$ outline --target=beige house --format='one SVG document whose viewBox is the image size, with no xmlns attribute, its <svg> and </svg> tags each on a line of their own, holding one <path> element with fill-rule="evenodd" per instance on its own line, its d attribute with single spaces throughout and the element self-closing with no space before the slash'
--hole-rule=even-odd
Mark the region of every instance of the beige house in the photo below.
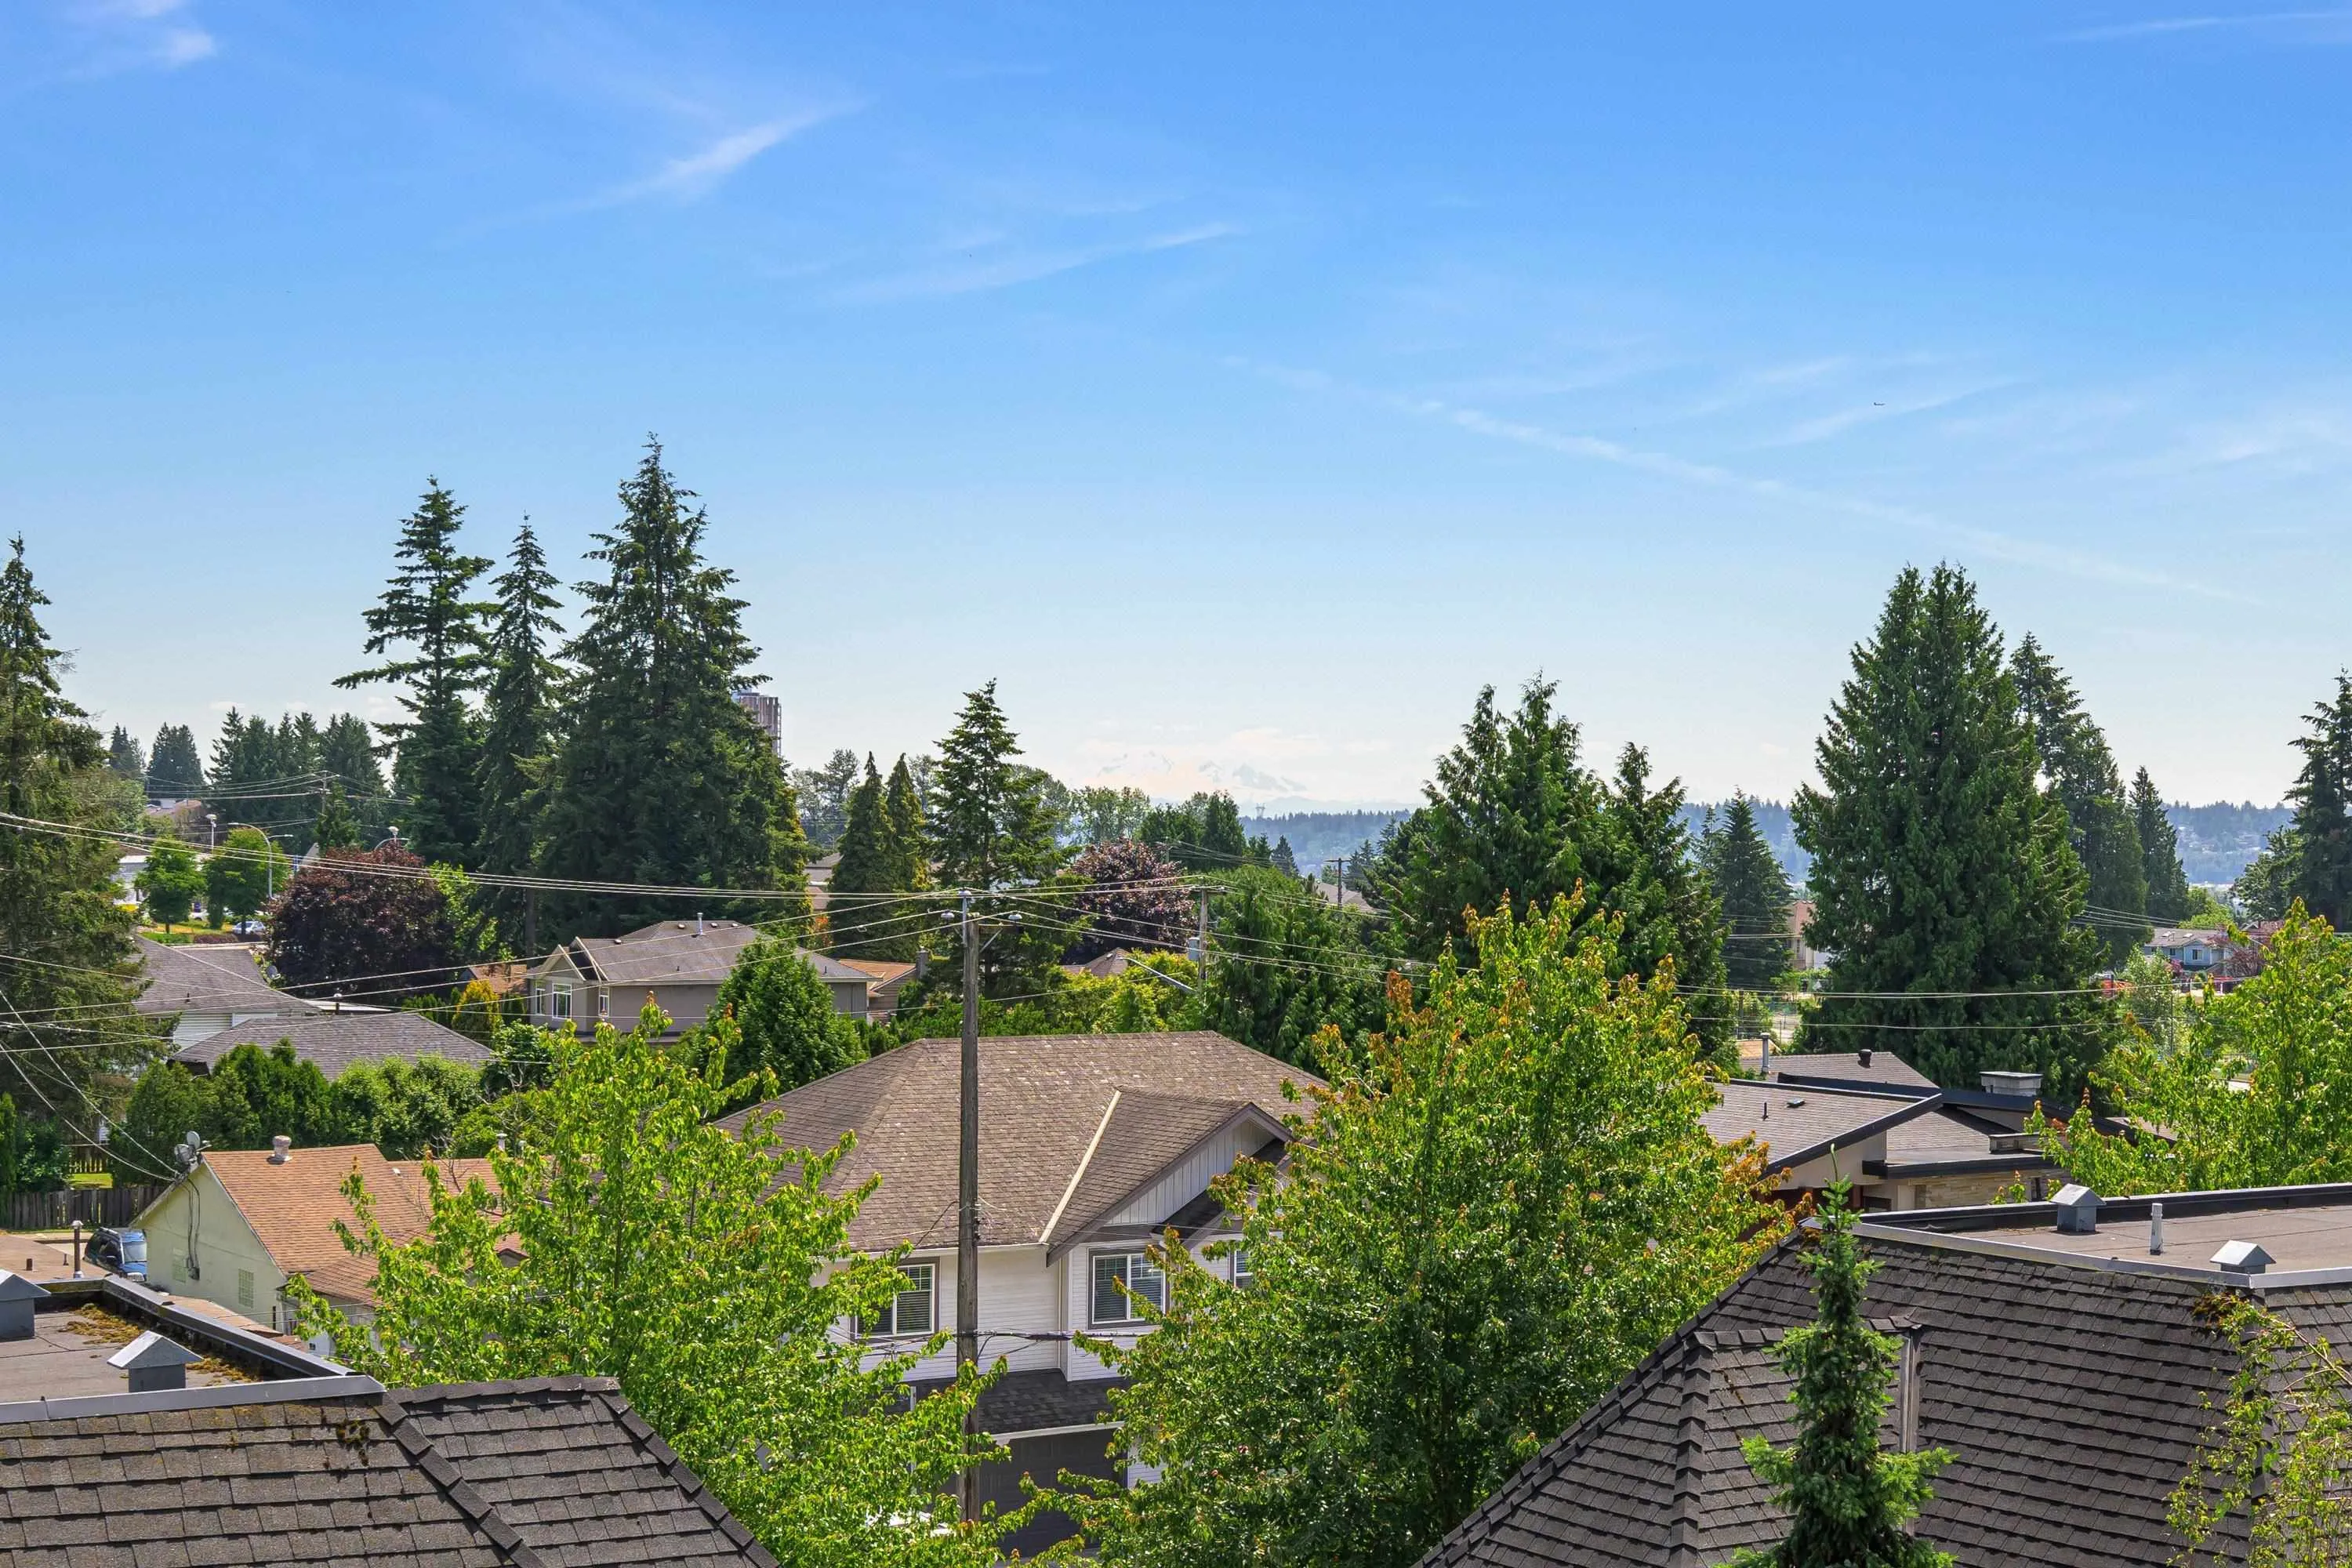
<svg viewBox="0 0 2352 1568">
<path fill-rule="evenodd" d="M 273 1151 L 206 1151 L 194 1168 L 173 1184 L 139 1218 L 148 1240 L 150 1288 L 218 1304 L 278 1330 L 291 1324 L 282 1294 L 286 1282 L 297 1274 L 359 1321 L 373 1315 L 373 1266 L 345 1250 L 334 1229 L 337 1220 L 355 1226 L 357 1219 L 340 1187 L 356 1168 L 374 1203 L 378 1224 L 394 1241 L 412 1240 L 430 1226 L 429 1196 L 422 1167 L 415 1162 L 391 1163 L 373 1144 L 294 1149 L 282 1141 Z M 446 1180 L 493 1179 L 485 1160 L 436 1162 Z"/>
<path fill-rule="evenodd" d="M 698 918 L 658 923 L 618 937 L 575 937 L 548 955 L 530 974 L 528 995 L 529 1019 L 543 1028 L 572 1024 L 584 1032 L 605 1021 L 624 1028 L 630 1026 L 649 996 L 672 1021 L 674 1032 L 702 1024 L 716 1005 L 718 992 L 741 955 L 762 933 L 758 926 L 732 921 L 705 921 Z M 824 955 L 803 951 L 803 955 L 831 991 L 835 1012 L 858 1018 L 867 1016 L 871 976 Z"/>
</svg>

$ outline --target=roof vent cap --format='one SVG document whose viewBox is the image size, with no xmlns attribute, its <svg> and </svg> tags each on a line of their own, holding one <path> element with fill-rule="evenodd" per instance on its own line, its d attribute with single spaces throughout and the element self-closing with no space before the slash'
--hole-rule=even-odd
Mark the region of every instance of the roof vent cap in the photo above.
<svg viewBox="0 0 2352 1568">
<path fill-rule="evenodd" d="M 1857 1064 L 1860 1068 L 1866 1068 L 1871 1067 L 1873 1059 L 1873 1047 L 1863 1047 L 1857 1051 Z"/>
<path fill-rule="evenodd" d="M 48 1291 L 20 1274 L 0 1270 L 0 1341 L 33 1339 L 36 1333 L 34 1319 L 37 1302 L 50 1295 Z"/>
<path fill-rule="evenodd" d="M 1980 1073 L 1980 1088 L 1986 1093 L 2031 1097 L 2040 1095 L 2042 1083 L 2042 1073 L 2032 1071 L 1986 1070 Z"/>
<path fill-rule="evenodd" d="M 2210 1259 L 2215 1266 L 2226 1272 L 2251 1275 L 2263 1273 L 2274 1259 L 2260 1244 L 2240 1240 L 2231 1240 L 2225 1243 Z"/>
<path fill-rule="evenodd" d="M 186 1385 L 185 1368 L 199 1358 L 195 1353 L 152 1331 L 142 1333 L 109 1360 L 109 1365 L 126 1372 L 131 1394 L 184 1389 Z"/>
<path fill-rule="evenodd" d="M 289 1136 L 281 1134 L 272 1137 L 272 1152 L 268 1155 L 268 1163 L 283 1165 L 290 1161 L 291 1140 Z"/>
<path fill-rule="evenodd" d="M 2069 1183 L 2052 1199 L 2056 1214 L 2057 1233 L 2068 1235 L 2089 1235 L 2097 1232 L 2097 1214 L 2101 1201 L 2096 1194 L 2084 1184 Z"/>
</svg>

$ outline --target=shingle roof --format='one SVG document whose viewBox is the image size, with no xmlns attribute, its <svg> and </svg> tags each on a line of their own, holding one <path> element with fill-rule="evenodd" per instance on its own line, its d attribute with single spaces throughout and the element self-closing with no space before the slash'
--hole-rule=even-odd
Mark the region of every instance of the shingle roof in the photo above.
<svg viewBox="0 0 2352 1568">
<path fill-rule="evenodd" d="M 497 1568 L 500 1565 L 745 1564 L 772 1568 L 773 1561 L 628 1406 L 612 1379 L 562 1378 L 386 1392 L 366 1378 L 335 1378 L 256 1387 L 79 1400 L 42 1419 L 23 1405 L 0 1408 L 0 1566 L 70 1564 L 72 1568 L 173 1568 L 203 1563 L 299 1565 L 302 1568 Z"/>
<path fill-rule="evenodd" d="M 1933 1091 L 1936 1083 L 1893 1053 L 1874 1049 L 1865 1063 L 1860 1052 L 1797 1054 L 1774 1051 L 1770 1065 L 1773 1077 L 1881 1089 L 1907 1088 Z"/>
<path fill-rule="evenodd" d="M 1139 1182 L 1247 1103 L 1275 1121 L 1297 1109 L 1281 1094 L 1286 1080 L 1304 1091 L 1320 1079 L 1213 1032 L 982 1037 L 981 1177 L 983 1245 L 1037 1243 L 1065 1200 L 1094 1158 Z M 781 1114 L 782 1139 L 793 1144 L 825 1150 L 845 1132 L 857 1133 L 857 1147 L 835 1168 L 830 1185 L 844 1190 L 878 1173 L 882 1184 L 862 1207 L 850 1237 L 855 1247 L 874 1251 L 905 1241 L 929 1246 L 951 1236 L 955 1196 L 960 1048 L 956 1040 L 920 1040 L 900 1047 L 721 1121 L 739 1132 L 755 1113 Z M 1129 1121 L 1117 1140 L 1106 1125 L 1115 1097 L 1149 1096 L 1153 1118 Z M 1075 1212 L 1053 1232 L 1056 1241 L 1074 1234 Z M 1127 1195 L 1124 1190 L 1088 1202 L 1098 1210 Z"/>
<path fill-rule="evenodd" d="M 1776 1166 L 1794 1166 L 1822 1155 L 1833 1147 L 1845 1149 L 1935 1108 L 1933 1097 L 1875 1093 L 1733 1079 L 1718 1083 L 1718 1103 L 1702 1116 L 1702 1125 L 1721 1143 L 1753 1135 Z"/>
<path fill-rule="evenodd" d="M 416 1012 L 390 1010 L 378 1012 L 316 1011 L 252 1019 L 215 1033 L 176 1052 L 173 1059 L 207 1070 L 238 1045 L 251 1043 L 266 1050 L 282 1040 L 291 1044 L 299 1059 L 311 1062 L 331 1081 L 358 1062 L 436 1056 L 475 1068 L 494 1060 L 495 1053 L 473 1039 Z"/>
<path fill-rule="evenodd" d="M 1057 1369 L 1003 1373 L 982 1393 L 975 1407 L 979 1429 L 997 1437 L 1012 1437 L 1020 1434 L 1111 1423 L 1108 1396 L 1112 1390 L 1126 1386 L 1126 1378 L 1070 1379 Z M 951 1378 L 917 1381 L 910 1385 L 919 1398 L 952 1386 Z"/>
<path fill-rule="evenodd" d="M 1867 1287 L 1867 1310 L 1880 1326 L 1906 1331 L 1917 1363 L 1916 1442 L 1953 1452 L 1920 1517 L 1918 1533 L 1969 1568 L 2012 1563 L 2090 1568 L 2166 1563 L 2180 1547 L 2166 1521 L 2167 1500 L 2214 1416 L 2202 1402 L 2221 1389 L 2236 1363 L 2228 1347 L 2196 1324 L 2191 1308 L 2219 1280 L 2126 1268 L 2090 1258 L 1961 1249 L 1929 1234 L 1937 1217 L 1902 1215 L 1916 1237 L 1869 1232 L 1862 1242 L 1878 1267 Z M 1776 1539 L 1781 1520 L 1737 1454 L 1742 1436 L 1787 1437 L 1786 1381 L 1768 1353 L 1781 1332 L 1813 1317 L 1814 1300 L 1792 1244 L 1782 1245 L 1654 1354 L 1427 1555 L 1428 1565 L 1700 1565 L 1722 1562 L 1736 1547 Z M 2352 1317 L 2352 1283 L 2268 1290 L 2267 1304 L 2335 1339 Z M 2048 1205 L 2020 1205 L 2016 1212 L 2048 1224 Z"/>
<path fill-rule="evenodd" d="M 389 1240 L 404 1243 L 425 1232 L 431 1220 L 428 1189 L 419 1163 L 388 1161 L 373 1144 L 294 1149 L 287 1163 L 273 1163 L 268 1151 L 206 1151 L 204 1159 L 278 1268 L 287 1274 L 302 1274 L 319 1291 L 342 1300 L 371 1302 L 373 1265 L 346 1250 L 334 1230 L 336 1221 L 356 1227 L 356 1217 L 340 1187 L 356 1167 L 374 1202 L 376 1221 Z M 436 1161 L 448 1184 L 460 1184 L 475 1175 L 496 1187 L 488 1160 Z"/>
<path fill-rule="evenodd" d="M 184 1012 L 300 1012 L 306 1009 L 302 1001 L 272 988 L 252 960 L 250 949 L 240 946 L 212 951 L 200 944 L 168 945 L 142 936 L 137 939 L 138 951 L 148 983 L 134 1006 L 142 1016 L 158 1016 Z"/>
<path fill-rule="evenodd" d="M 719 984 L 728 977 L 744 950 L 764 934 L 758 926 L 732 921 L 681 921 L 662 922 L 615 937 L 579 937 L 570 945 L 576 961 L 591 977 L 611 984 Z M 824 954 L 802 950 L 802 956 L 829 983 L 866 982 L 871 978 Z"/>
</svg>

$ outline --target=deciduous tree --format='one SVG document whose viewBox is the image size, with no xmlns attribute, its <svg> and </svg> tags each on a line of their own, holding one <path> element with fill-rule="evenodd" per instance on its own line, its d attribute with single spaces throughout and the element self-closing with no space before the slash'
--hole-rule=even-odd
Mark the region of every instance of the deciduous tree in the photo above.
<svg viewBox="0 0 2352 1568">
<path fill-rule="evenodd" d="M 1181 883 L 1181 868 L 1142 841 L 1128 839 L 1088 846 L 1074 858 L 1068 869 L 1078 887 L 1071 901 L 1087 919 L 1087 928 L 1065 953 L 1066 962 L 1081 963 L 1119 947 L 1182 948 L 1194 926 L 1193 899 Z"/>
<path fill-rule="evenodd" d="M 1353 1047 L 1327 1032 L 1318 1048 L 1334 1081 L 1300 1120 L 1285 1175 L 1245 1162 L 1219 1188 L 1243 1223 L 1239 1245 L 1255 1285 L 1235 1289 L 1224 1245 L 1204 1265 L 1181 1246 L 1163 1246 L 1168 1305 L 1143 1309 L 1158 1331 L 1107 1355 L 1131 1384 L 1111 1395 L 1123 1445 L 1160 1474 L 1130 1492 L 1105 1484 L 1074 1503 L 1106 1562 L 1164 1568 L 1306 1563 L 1348 1568 L 1410 1564 L 1759 1254 L 1780 1226 L 1754 1153 L 1720 1146 L 1700 1124 L 1717 1092 L 1694 1059 L 1683 1010 L 1669 984 L 1619 978 L 1614 933 L 1566 901 L 1521 920 L 1507 911 L 1471 928 L 1472 963 L 1444 952 L 1420 1009 L 1395 985 L 1391 1031 Z"/>
<path fill-rule="evenodd" d="M 853 1021 L 836 1012 L 831 993 L 805 955 L 786 938 L 765 934 L 744 950 L 719 991 L 718 1006 L 733 1014 L 735 1058 L 727 1070 L 740 1076 L 766 1071 L 777 1093 L 797 1088 L 863 1059 L 865 1053 Z"/>
<path fill-rule="evenodd" d="M 1984 1068 L 2039 1069 L 2057 1103 L 2072 1100 L 2104 1043 L 2097 1008 L 2084 994 L 2103 956 L 2097 937 L 2072 921 L 2082 911 L 2084 882 L 2061 805 L 2036 785 L 2040 759 L 2003 661 L 2000 636 L 1961 571 L 1941 564 L 1929 575 L 1907 567 L 1896 580 L 1871 639 L 1860 645 L 1815 752 L 1822 787 L 1802 786 L 1791 808 L 1799 841 L 1813 857 L 1809 880 L 1815 906 L 1804 940 L 1835 954 L 1821 1005 L 1805 1025 L 1806 1047 L 1843 1052 L 1867 1047 L 1899 1055 L 1942 1085 L 1974 1085 Z"/>
<path fill-rule="evenodd" d="M 258 827 L 241 826 L 232 829 L 204 866 L 204 887 L 208 907 L 214 913 L 242 921 L 264 910 L 275 891 L 289 885 L 292 862 Z"/>
<path fill-rule="evenodd" d="M 461 955 L 447 895 L 420 859 L 394 846 L 371 851 L 322 857 L 295 875 L 273 911 L 267 956 L 290 988 L 317 996 L 356 988 L 355 999 L 380 1005 L 404 994 L 446 989 Z"/>
<path fill-rule="evenodd" d="M 857 754 L 846 749 L 837 749 L 822 766 L 796 771 L 794 777 L 803 828 L 814 850 L 829 851 L 840 844 L 846 828 L 849 797 L 858 780 Z"/>
<path fill-rule="evenodd" d="M 1385 1018 L 1384 976 L 1389 973 L 1367 916 L 1358 910 L 1336 909 L 1304 882 L 1268 868 L 1246 868 L 1219 875 L 1219 889 L 1211 900 L 1212 953 L 1199 1013 L 1204 1026 L 1282 1059 L 1320 1070 L 1314 1052 L 1325 1028 L 1350 1045 L 1381 1027 Z"/>
<path fill-rule="evenodd" d="M 148 844 L 146 863 L 134 878 L 134 885 L 144 902 L 148 918 L 168 931 L 174 925 L 188 922 L 195 901 L 206 892 L 206 874 L 192 848 L 171 836 L 160 836 Z"/>
<path fill-rule="evenodd" d="M 717 1020 L 703 1069 L 658 1042 L 667 1021 L 649 1007 L 634 1031 L 548 1038 L 553 1070 L 507 1152 L 489 1153 L 495 1182 L 453 1189 L 429 1166 L 434 1216 L 428 1233 L 404 1247 L 391 1243 L 373 1219 L 374 1197 L 354 1177 L 349 1245 L 375 1266 L 376 1318 L 363 1329 L 299 1285 L 292 1286 L 301 1333 L 330 1333 L 339 1359 L 394 1386 L 550 1375 L 608 1375 L 685 1463 L 782 1562 L 812 1568 L 974 1568 L 998 1560 L 1002 1521 L 958 1525 L 947 1499 L 957 1471 L 975 1452 L 960 1429 L 984 1380 L 970 1375 L 908 1407 L 903 1378 L 912 1357 L 877 1354 L 840 1329 L 873 1314 L 904 1285 L 894 1257 L 866 1258 L 849 1246 L 848 1226 L 870 1187 L 832 1196 L 825 1184 L 848 1144 L 816 1152 L 785 1147 L 772 1119 L 755 1117 L 739 1138 L 711 1121 L 740 1092 L 722 1076 L 731 1024 Z"/>
</svg>

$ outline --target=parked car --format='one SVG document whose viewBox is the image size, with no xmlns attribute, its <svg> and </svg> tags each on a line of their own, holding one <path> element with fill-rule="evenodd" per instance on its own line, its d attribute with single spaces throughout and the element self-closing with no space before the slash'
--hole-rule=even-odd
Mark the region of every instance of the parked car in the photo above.
<svg viewBox="0 0 2352 1568">
<path fill-rule="evenodd" d="M 95 1232 L 87 1252 L 90 1260 L 129 1278 L 143 1280 L 147 1275 L 147 1238 L 142 1229 L 101 1226 Z"/>
<path fill-rule="evenodd" d="M 266 923 L 257 919 L 247 919 L 234 923 L 232 930 L 235 935 L 247 938 L 257 938 L 267 934 Z"/>
</svg>

